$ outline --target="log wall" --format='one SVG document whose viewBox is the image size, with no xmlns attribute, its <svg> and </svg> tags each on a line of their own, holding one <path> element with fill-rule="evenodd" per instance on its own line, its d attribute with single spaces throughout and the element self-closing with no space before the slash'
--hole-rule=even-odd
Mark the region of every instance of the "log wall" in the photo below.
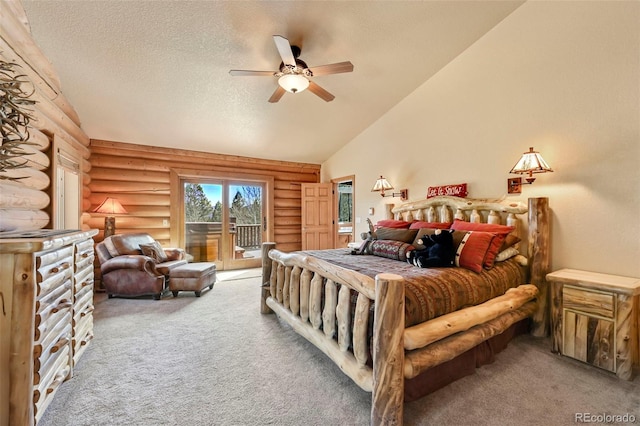
<svg viewBox="0 0 640 426">
<path fill-rule="evenodd" d="M 2 173 L 9 177 L 25 177 L 16 181 L 0 179 L 0 231 L 21 231 L 51 227 L 54 222 L 55 186 L 51 184 L 55 175 L 55 153 L 60 149 L 72 154 L 79 163 L 83 183 L 88 182 L 89 162 L 89 138 L 80 127 L 78 115 L 62 93 L 60 81 L 51 64 L 34 41 L 31 35 L 27 17 L 20 3 L 7 0 L 0 0 L 0 55 L 4 61 L 13 62 L 19 65 L 18 74 L 24 74 L 33 85 L 34 93 L 31 98 L 36 101 L 33 109 L 29 141 L 36 144 L 25 148 L 33 153 L 24 157 L 28 162 L 27 167 Z M 85 184 L 83 194 L 89 194 L 90 190 Z"/>
<path fill-rule="evenodd" d="M 171 218 L 170 199 L 170 175 L 172 169 L 182 169 L 253 174 L 274 176 L 274 240 L 286 251 L 301 250 L 301 182 L 318 183 L 320 178 L 320 165 L 268 160 L 228 155 L 198 152 L 179 149 L 154 147 L 141 145 L 91 139 L 91 166 L 89 188 L 85 198 L 90 212 L 107 197 L 117 198 L 129 214 L 116 217 L 116 233 L 148 232 L 164 246 L 170 245 L 170 223 L 177 223 L 177 218 Z M 90 214 L 87 225 L 100 230 L 95 241 L 102 241 L 104 230 L 104 215 Z"/>
</svg>

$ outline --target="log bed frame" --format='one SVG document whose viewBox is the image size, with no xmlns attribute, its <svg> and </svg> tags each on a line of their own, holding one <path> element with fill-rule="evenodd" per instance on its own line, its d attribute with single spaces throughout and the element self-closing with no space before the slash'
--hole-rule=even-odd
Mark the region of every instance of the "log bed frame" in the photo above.
<svg viewBox="0 0 640 426">
<path fill-rule="evenodd" d="M 532 335 L 547 336 L 549 326 L 546 275 L 549 271 L 549 211 L 547 198 L 530 198 L 527 204 L 481 199 L 467 199 L 443 196 L 401 204 L 390 210 L 391 218 L 435 222 L 451 222 L 453 218 L 475 222 L 513 225 L 523 241 L 527 241 L 529 276 L 528 282 L 480 305 L 463 309 L 408 328 L 404 325 L 404 282 L 400 275 L 380 273 L 374 279 L 302 253 L 285 253 L 275 250 L 275 243 L 265 242 L 262 247 L 261 313 L 266 314 L 274 312 L 297 332 L 321 350 L 348 376 L 365 391 L 372 392 L 371 424 L 403 424 L 404 379 L 412 378 L 432 367 L 450 360 L 505 330 L 522 319 L 532 317 Z M 367 325 L 371 302 L 375 300 L 372 348 L 368 348 Z M 358 292 L 355 312 L 351 315 L 350 290 Z M 528 235 L 523 235 L 520 216 L 528 217 Z M 370 352 L 373 359 L 372 368 L 366 364 Z M 323 292 L 326 306 L 321 311 Z"/>
</svg>

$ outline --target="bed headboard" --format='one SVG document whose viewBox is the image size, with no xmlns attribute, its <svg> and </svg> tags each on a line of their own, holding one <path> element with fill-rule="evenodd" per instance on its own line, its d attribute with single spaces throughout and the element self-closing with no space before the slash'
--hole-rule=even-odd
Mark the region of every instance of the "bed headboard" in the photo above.
<svg viewBox="0 0 640 426">
<path fill-rule="evenodd" d="M 418 220 L 430 222 L 451 222 L 456 219 L 474 222 L 485 222 L 495 224 L 515 224 L 519 218 L 515 215 L 525 214 L 529 209 L 521 202 L 507 202 L 503 200 L 479 199 L 464 198 L 448 196 L 439 196 L 431 198 L 403 203 L 391 208 L 391 215 L 393 219 L 412 220 Z"/>
<path fill-rule="evenodd" d="M 428 222 L 451 222 L 455 219 L 477 223 L 503 224 L 516 227 L 513 233 L 525 241 L 523 225 L 527 219 L 522 217 L 528 210 L 527 206 L 521 202 L 508 202 L 496 199 L 477 199 L 446 196 L 438 196 L 426 199 L 406 202 L 395 206 L 389 205 L 388 217 L 393 219 L 409 221 L 416 220 Z"/>
<path fill-rule="evenodd" d="M 549 322 L 547 310 L 548 289 L 546 283 L 546 274 L 550 272 L 550 213 L 548 203 L 548 198 L 529 198 L 527 206 L 521 202 L 510 202 L 500 199 L 476 199 L 445 196 L 438 196 L 432 198 L 402 203 L 395 206 L 389 204 L 388 218 L 407 221 L 416 220 L 431 222 L 451 222 L 455 219 L 480 223 L 502 224 L 516 227 L 514 233 L 526 243 L 530 283 L 535 284 L 539 290 L 539 306 L 538 311 L 534 317 L 534 328 L 531 333 L 537 336 L 549 335 Z"/>
</svg>

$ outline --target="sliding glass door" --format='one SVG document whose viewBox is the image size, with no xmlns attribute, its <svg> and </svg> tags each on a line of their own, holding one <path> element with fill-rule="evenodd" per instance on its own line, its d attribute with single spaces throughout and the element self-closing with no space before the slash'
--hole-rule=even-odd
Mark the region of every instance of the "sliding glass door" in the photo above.
<svg viewBox="0 0 640 426">
<path fill-rule="evenodd" d="M 238 267 L 261 266 L 261 246 L 264 239 L 263 235 L 266 228 L 266 217 L 263 210 L 264 202 L 264 184 L 234 182 L 229 184 L 228 199 L 228 213 L 233 251 L 233 264 L 238 264 Z"/>
<path fill-rule="evenodd" d="M 182 180 L 183 205 L 182 232 L 185 250 L 193 257 L 193 262 L 215 262 L 219 270 L 257 267 L 261 266 L 260 249 L 266 230 L 265 197 L 265 183 L 257 182 L 223 179 L 192 178 Z"/>
</svg>

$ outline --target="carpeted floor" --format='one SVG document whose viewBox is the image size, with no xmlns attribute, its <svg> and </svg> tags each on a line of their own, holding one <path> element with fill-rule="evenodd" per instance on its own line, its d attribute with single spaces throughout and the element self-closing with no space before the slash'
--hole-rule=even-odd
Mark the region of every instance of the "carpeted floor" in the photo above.
<svg viewBox="0 0 640 426">
<path fill-rule="evenodd" d="M 107 299 L 103 293 L 96 296 L 94 339 L 75 369 L 75 377 L 64 383 L 39 424 L 45 426 L 108 425 L 365 425 L 369 423 L 370 395 L 360 389 L 320 352 L 272 315 L 260 315 L 260 270 L 219 272 L 220 281 L 198 299 L 191 293 L 181 293 L 178 299 L 168 296 L 159 301 L 148 299 Z M 405 405 L 405 425 L 439 424 L 444 425 L 569 425 L 575 423 L 577 413 L 635 416 L 635 422 L 640 424 L 640 376 L 632 382 L 621 381 L 611 374 L 550 353 L 550 340 L 521 336 L 499 355 L 496 362 L 422 399 Z"/>
</svg>

